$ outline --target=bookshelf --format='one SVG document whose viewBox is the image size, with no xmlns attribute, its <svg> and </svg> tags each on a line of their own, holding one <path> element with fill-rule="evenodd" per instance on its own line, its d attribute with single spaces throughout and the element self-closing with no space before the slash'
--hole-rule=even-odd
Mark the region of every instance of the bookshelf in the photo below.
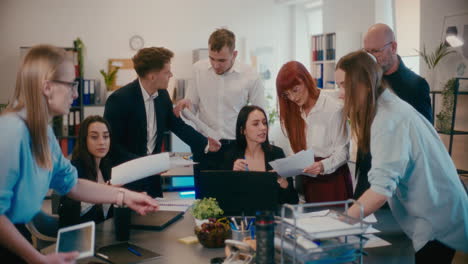
<svg viewBox="0 0 468 264">
<path fill-rule="evenodd" d="M 361 48 L 361 33 L 351 32 L 332 32 L 316 35 L 312 35 L 310 44 L 311 50 L 311 67 L 310 71 L 315 80 L 318 87 L 326 89 L 334 89 L 335 87 L 334 74 L 337 61 L 343 56 L 350 52 L 358 50 Z"/>
<path fill-rule="evenodd" d="M 442 135 L 448 135 L 449 139 L 448 153 L 452 156 L 453 146 L 454 140 L 454 136 L 468 136 L 468 131 L 461 130 L 455 129 L 455 126 L 457 110 L 458 96 L 464 96 L 468 95 L 468 91 L 460 91 L 459 89 L 460 85 L 460 81 L 467 81 L 468 78 L 456 78 L 456 82 L 454 92 L 454 101 L 453 105 L 451 127 L 449 131 L 436 131 Z M 432 97 L 433 107 L 432 111 L 435 118 L 435 105 L 436 95 L 441 95 L 443 91 L 431 91 Z M 460 174 L 468 174 L 468 170 L 460 169 L 457 168 L 457 172 Z"/>
<path fill-rule="evenodd" d="M 63 153 L 66 157 L 70 155 L 74 147 L 78 133 L 81 120 L 84 120 L 84 106 L 93 106 L 101 102 L 100 87 L 99 80 L 94 80 L 84 79 L 82 75 L 82 61 L 80 61 L 78 54 L 78 48 L 76 47 L 62 47 L 68 54 L 68 56 L 72 57 L 75 68 L 75 80 L 79 82 L 78 93 L 78 97 L 73 102 L 68 115 L 55 117 L 52 121 L 52 125 L 53 129 Z M 20 47 L 20 57 L 22 60 L 31 47 Z"/>
</svg>

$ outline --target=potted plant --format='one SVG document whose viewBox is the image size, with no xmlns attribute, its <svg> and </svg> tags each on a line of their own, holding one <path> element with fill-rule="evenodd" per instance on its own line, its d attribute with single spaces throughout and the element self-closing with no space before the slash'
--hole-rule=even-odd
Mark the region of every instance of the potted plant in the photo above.
<svg viewBox="0 0 468 264">
<path fill-rule="evenodd" d="M 117 76 L 117 73 L 119 69 L 119 67 L 115 67 L 115 68 L 111 70 L 106 73 L 102 68 L 100 71 L 101 75 L 103 76 L 105 85 L 106 85 L 106 89 L 108 92 L 112 91 L 112 86 Z"/>
<path fill-rule="evenodd" d="M 203 198 L 202 200 L 198 199 L 195 201 L 191 209 L 191 212 L 195 220 L 197 226 L 201 226 L 202 223 L 208 222 L 209 217 L 210 218 L 217 218 L 223 215 L 224 211 L 219 207 L 218 203 L 215 198 Z"/>
<path fill-rule="evenodd" d="M 437 119 L 436 124 L 437 131 L 438 130 L 445 133 L 450 133 L 452 122 L 453 111 L 454 101 L 454 94 L 455 88 L 457 84 L 457 78 L 453 78 L 448 80 L 443 89 L 441 93 L 442 95 L 442 103 L 441 110 L 436 116 Z"/>
<path fill-rule="evenodd" d="M 196 226 L 195 226 L 194 230 L 200 243 L 204 246 L 210 248 L 215 248 L 224 247 L 224 240 L 229 238 L 231 234 L 231 231 L 228 220 L 224 217 L 222 218 L 218 218 L 224 214 L 223 210 L 219 206 L 215 198 L 203 198 L 205 199 L 195 201 L 191 209 L 191 212 L 195 219 Z"/>
</svg>

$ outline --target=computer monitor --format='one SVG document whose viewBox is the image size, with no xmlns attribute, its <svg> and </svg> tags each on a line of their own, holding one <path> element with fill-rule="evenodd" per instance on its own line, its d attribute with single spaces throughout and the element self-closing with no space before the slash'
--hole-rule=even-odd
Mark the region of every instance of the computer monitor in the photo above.
<svg viewBox="0 0 468 264">
<path fill-rule="evenodd" d="M 229 216 L 248 215 L 255 215 L 256 211 L 265 210 L 276 210 L 278 203 L 278 193 L 277 174 L 270 172 L 229 171 L 207 171 L 200 171 L 200 179 L 196 190 L 200 193 L 197 193 L 197 197 L 201 198 L 210 197 L 216 198 L 225 215 Z"/>
</svg>

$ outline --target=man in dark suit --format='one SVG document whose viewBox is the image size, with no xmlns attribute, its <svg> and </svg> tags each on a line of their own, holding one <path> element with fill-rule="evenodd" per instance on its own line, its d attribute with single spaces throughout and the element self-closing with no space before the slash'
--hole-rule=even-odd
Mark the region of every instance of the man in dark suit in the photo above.
<svg viewBox="0 0 468 264">
<path fill-rule="evenodd" d="M 383 79 L 388 82 L 395 94 L 412 106 L 430 122 L 432 123 L 433 121 L 429 86 L 425 79 L 421 77 L 406 67 L 397 52 L 397 43 L 393 31 L 388 25 L 382 24 L 375 24 L 369 28 L 364 38 L 364 49 L 375 57 L 382 68 L 384 73 Z M 371 167 L 371 153 L 365 153 L 358 149 L 356 165 L 356 176 L 357 182 L 353 198 L 358 199 L 370 186 L 367 175 Z"/>
<path fill-rule="evenodd" d="M 189 145 L 194 153 L 219 150 L 220 146 L 218 142 L 212 139 L 208 139 L 174 115 L 172 102 L 166 89 L 170 78 L 172 77 L 171 68 L 172 51 L 161 47 L 142 48 L 132 59 L 138 79 L 115 91 L 107 100 L 103 117 L 108 120 L 112 130 L 111 149 L 111 157 L 114 166 L 127 161 L 147 155 L 156 154 L 163 151 L 163 139 L 166 132 L 171 131 Z M 126 185 L 127 188 L 138 191 L 144 191 L 153 197 L 162 197 L 161 179 L 159 175 L 145 178 Z"/>
</svg>

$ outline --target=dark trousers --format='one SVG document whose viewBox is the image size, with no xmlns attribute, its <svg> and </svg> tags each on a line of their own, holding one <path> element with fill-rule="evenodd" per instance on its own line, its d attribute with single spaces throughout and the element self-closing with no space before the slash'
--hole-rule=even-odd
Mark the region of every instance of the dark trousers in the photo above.
<svg viewBox="0 0 468 264">
<path fill-rule="evenodd" d="M 451 264 L 453 258 L 455 254 L 455 250 L 447 246 L 436 240 L 432 240 L 427 243 L 424 247 L 415 253 L 415 263 L 418 264 L 434 263 L 441 264 Z"/>
<path fill-rule="evenodd" d="M 134 191 L 141 192 L 145 192 L 150 196 L 154 198 L 157 197 L 163 197 L 162 188 L 162 183 L 161 176 L 159 175 L 153 175 L 155 176 L 150 176 L 124 185 L 124 187 Z"/>
<path fill-rule="evenodd" d="M 231 144 L 235 144 L 235 140 L 225 140 L 220 140 L 221 144 L 221 148 L 218 152 L 198 153 L 194 153 L 193 160 L 199 164 L 194 165 L 194 182 L 196 197 L 198 199 L 202 198 L 199 195 L 199 179 L 200 171 L 205 170 L 218 170 L 222 167 L 224 158 L 224 154 L 229 148 Z"/>
</svg>

